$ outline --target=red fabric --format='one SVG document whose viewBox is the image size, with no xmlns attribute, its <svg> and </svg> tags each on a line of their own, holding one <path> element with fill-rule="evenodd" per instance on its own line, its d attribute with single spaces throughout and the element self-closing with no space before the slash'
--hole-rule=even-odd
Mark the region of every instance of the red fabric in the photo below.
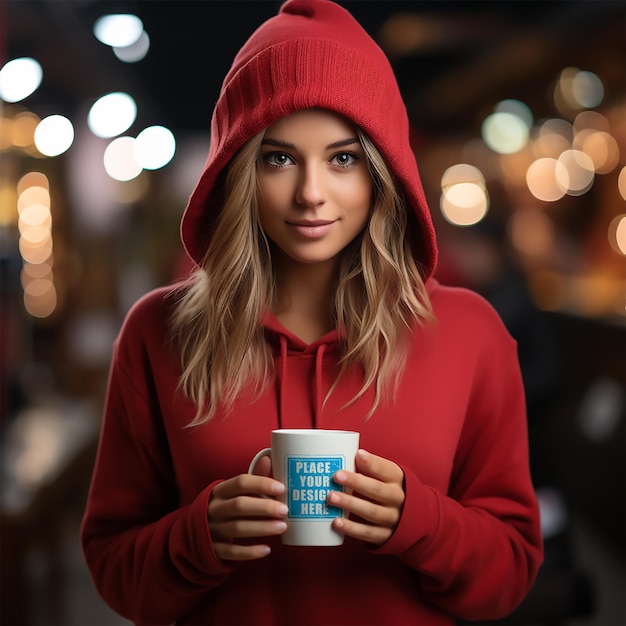
<svg viewBox="0 0 626 626">
<path fill-rule="evenodd" d="M 290 0 L 283 5 L 279 14 L 259 27 L 237 55 L 225 80 L 212 117 L 210 150 L 204 171 L 189 201 L 181 226 L 182 239 L 190 255 L 199 265 L 211 235 L 211 218 L 219 209 L 219 194 L 214 194 L 219 175 L 235 153 L 246 141 L 277 120 L 299 110 L 316 107 L 329 109 L 345 116 L 363 129 L 377 146 L 404 189 L 409 203 L 419 223 L 416 255 L 423 263 L 422 273 L 425 279 L 431 276 L 435 268 L 437 255 L 435 236 L 410 142 L 408 116 L 390 63 L 380 48 L 344 8 L 328 0 Z"/>
<path fill-rule="evenodd" d="M 229 417 L 218 414 L 206 426 L 186 428 L 195 410 L 177 389 L 179 361 L 166 337 L 173 300 L 165 288 L 147 295 L 130 312 L 115 345 L 100 447 L 82 530 L 83 549 L 98 590 L 114 610 L 139 624 L 452 624 L 455 617 L 476 620 L 494 619 L 512 610 L 531 586 L 542 558 L 538 510 L 529 474 L 524 398 L 515 345 L 492 308 L 478 296 L 466 290 L 441 287 L 431 280 L 429 286 L 437 323 L 414 329 L 409 358 L 395 405 L 380 406 L 368 421 L 363 420 L 372 400 L 370 393 L 346 409 L 341 408 L 360 386 L 360 373 L 351 371 L 325 405 L 319 402 L 331 386 L 337 364 L 336 332 L 308 346 L 283 328 L 271 314 L 266 319 L 269 339 L 275 350 L 277 380 L 257 402 L 242 397 Z M 253 454 L 270 443 L 270 431 L 280 426 L 294 428 L 340 428 L 360 431 L 363 448 L 399 463 L 406 474 L 406 501 L 398 528 L 386 544 L 375 550 L 348 538 L 342 547 L 320 548 L 287 547 L 272 539 L 270 557 L 229 567 L 215 557 L 207 522 L 207 503 L 216 482 L 246 471 Z M 316 358 L 322 358 L 324 368 L 316 367 Z"/>
</svg>

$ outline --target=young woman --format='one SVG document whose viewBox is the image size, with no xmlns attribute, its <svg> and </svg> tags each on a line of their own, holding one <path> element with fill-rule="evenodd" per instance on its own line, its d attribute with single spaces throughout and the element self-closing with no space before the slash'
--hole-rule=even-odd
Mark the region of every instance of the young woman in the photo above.
<svg viewBox="0 0 626 626">
<path fill-rule="evenodd" d="M 408 119 L 393 73 L 382 51 L 343 8 L 325 0 L 290 0 L 248 40 L 234 61 L 214 110 L 210 156 L 182 220 L 182 241 L 199 268 L 187 282 L 148 293 L 129 313 L 115 345 L 99 452 L 82 529 L 85 556 L 102 597 L 119 613 L 139 624 L 451 624 L 457 619 L 495 619 L 512 611 L 531 587 L 543 556 L 538 511 L 529 473 L 524 398 L 514 342 L 491 307 L 475 293 L 442 287 L 431 277 L 436 263 L 435 236 L 408 138 Z M 362 438 L 354 472 L 339 472 L 334 478 L 348 490 L 329 494 L 329 501 L 350 515 L 333 523 L 346 537 L 341 547 L 293 547 L 280 544 L 287 512 L 276 497 L 285 489 L 263 465 L 258 476 L 245 473 L 254 452 L 267 445 L 274 428 L 322 428 L 358 430 Z"/>
</svg>

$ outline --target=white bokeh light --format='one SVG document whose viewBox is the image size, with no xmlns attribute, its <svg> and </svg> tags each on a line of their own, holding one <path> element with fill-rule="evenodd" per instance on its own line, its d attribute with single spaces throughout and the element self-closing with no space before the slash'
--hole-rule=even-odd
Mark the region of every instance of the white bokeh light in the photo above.
<svg viewBox="0 0 626 626">
<path fill-rule="evenodd" d="M 526 145 L 529 135 L 529 129 L 526 123 L 522 118 L 515 114 L 510 112 L 500 111 L 492 114 L 487 117 L 482 124 L 481 133 L 484 141 L 493 151 L 502 154 L 512 154 L 519 151 Z"/>
<path fill-rule="evenodd" d="M 529 130 L 532 126 L 534 121 L 534 117 L 529 107 L 522 101 L 515 99 L 507 99 L 499 102 L 494 108 L 494 112 L 504 112 L 512 114 L 521 119 Z"/>
<path fill-rule="evenodd" d="M 28 57 L 20 57 L 7 62 L 0 70 L 0 97 L 7 102 L 18 102 L 24 99 L 33 93 L 41 84 L 43 73 L 41 66 L 35 59 Z"/>
<path fill-rule="evenodd" d="M 170 130 L 162 126 L 153 126 L 145 129 L 137 136 L 135 143 L 135 156 L 138 162 L 144 169 L 153 170 L 161 168 L 171 161 L 175 153 L 176 147 L 176 142 L 174 136 Z"/>
<path fill-rule="evenodd" d="M 67 151 L 71 146 L 74 140 L 74 129 L 70 120 L 63 116 L 59 115 L 51 115 L 41 120 L 35 129 L 34 138 L 35 145 L 40 153 L 50 157 L 59 155 Z"/>
<path fill-rule="evenodd" d="M 146 56 L 150 47 L 150 40 L 148 35 L 144 30 L 137 41 L 131 45 L 122 47 L 114 46 L 113 51 L 116 57 L 123 62 L 130 63 L 138 62 Z"/>
<path fill-rule="evenodd" d="M 131 137 L 119 137 L 111 142 L 107 147 L 104 153 L 104 166 L 107 173 L 111 178 L 120 181 L 128 181 L 134 179 L 141 173 L 142 169 L 141 165 L 136 161 L 134 147 L 135 139 Z"/>
<path fill-rule="evenodd" d="M 133 98 L 128 94 L 121 92 L 113 92 L 99 98 L 91 107 L 88 114 L 88 125 L 91 131 L 97 136 L 103 138 L 111 138 L 124 132 L 134 123 L 137 113 L 137 107 Z"/>
<path fill-rule="evenodd" d="M 137 16 L 130 14 L 111 14 L 100 17 L 95 23 L 93 30 L 94 34 L 99 41 L 106 45 L 118 47 L 124 47 L 132 45 L 140 38 L 143 31 L 143 23 Z"/>
</svg>

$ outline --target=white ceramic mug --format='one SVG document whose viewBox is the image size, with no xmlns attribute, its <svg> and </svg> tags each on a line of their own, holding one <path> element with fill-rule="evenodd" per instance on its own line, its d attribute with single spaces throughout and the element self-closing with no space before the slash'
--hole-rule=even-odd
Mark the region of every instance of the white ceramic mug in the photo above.
<svg viewBox="0 0 626 626">
<path fill-rule="evenodd" d="M 359 433 L 352 431 L 316 429 L 278 429 L 271 432 L 271 447 L 257 452 L 250 465 L 248 473 L 252 473 L 261 457 L 271 457 L 273 477 L 285 485 L 283 500 L 288 507 L 287 523 L 288 527 L 282 537 L 282 542 L 287 545 L 312 546 L 333 546 L 342 544 L 344 535 L 332 529 L 332 521 L 343 513 L 340 508 L 328 505 L 326 501 L 329 491 L 343 491 L 342 486 L 332 480 L 333 474 L 342 469 L 354 472 L 356 454 L 359 444 Z"/>
</svg>

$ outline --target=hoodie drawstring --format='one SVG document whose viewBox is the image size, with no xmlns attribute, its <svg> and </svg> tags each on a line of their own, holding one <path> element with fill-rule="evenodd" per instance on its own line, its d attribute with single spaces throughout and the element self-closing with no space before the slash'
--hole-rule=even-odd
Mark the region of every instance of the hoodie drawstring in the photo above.
<svg viewBox="0 0 626 626">
<path fill-rule="evenodd" d="M 313 419 L 313 427 L 318 429 L 319 417 L 321 413 L 323 400 L 322 399 L 322 384 L 323 362 L 323 358 L 326 348 L 326 344 L 320 344 L 316 352 L 315 361 L 315 403 Z"/>
<path fill-rule="evenodd" d="M 326 349 L 326 344 L 320 344 L 317 349 L 315 355 L 314 390 L 313 422 L 312 427 L 319 428 L 319 420 L 323 405 L 323 360 Z M 285 397 L 287 385 L 288 356 L 287 339 L 284 335 L 279 335 L 280 347 L 280 364 L 278 370 L 278 428 L 283 428 L 283 412 L 286 406 L 286 401 Z"/>
<path fill-rule="evenodd" d="M 287 363 L 287 338 L 280 334 L 280 363 L 279 382 L 278 380 L 279 388 L 278 424 L 278 428 L 282 430 L 283 426 L 282 414 L 285 405 L 284 394 L 284 390 L 286 387 Z"/>
</svg>

